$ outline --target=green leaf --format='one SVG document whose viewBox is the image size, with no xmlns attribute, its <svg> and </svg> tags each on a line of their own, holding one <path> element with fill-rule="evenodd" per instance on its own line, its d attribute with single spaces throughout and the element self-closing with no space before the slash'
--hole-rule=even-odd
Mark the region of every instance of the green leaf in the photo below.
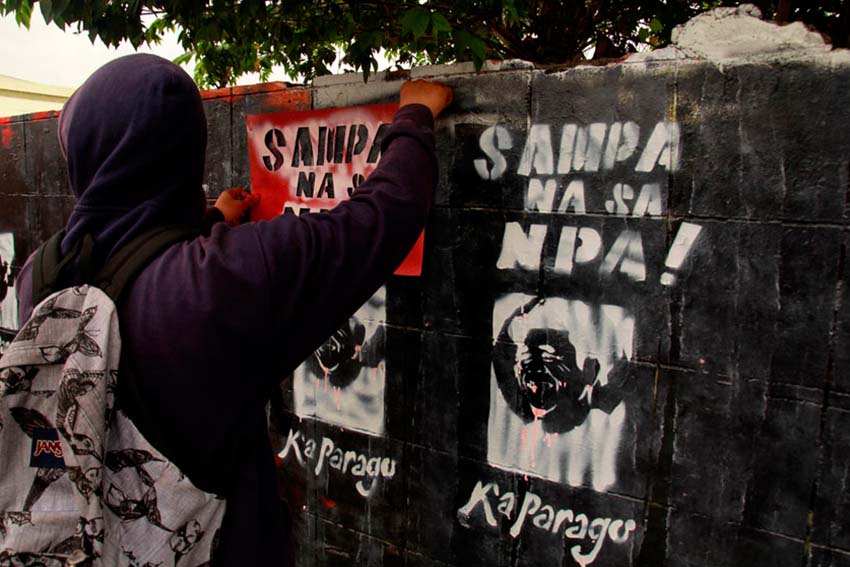
<svg viewBox="0 0 850 567">
<path fill-rule="evenodd" d="M 181 65 L 189 63 L 195 54 L 193 51 L 187 51 L 182 54 L 174 58 L 172 62 L 178 65 Z"/>
<path fill-rule="evenodd" d="M 506 23 L 511 24 L 519 22 L 519 16 L 514 0 L 505 0 L 503 6 L 504 14 L 503 19 Z"/>
<path fill-rule="evenodd" d="M 471 52 L 473 62 L 475 66 L 476 70 L 480 70 L 486 59 L 486 45 L 482 39 L 464 30 L 458 30 L 455 34 L 455 49 L 459 59 L 469 59 L 465 56 L 467 51 Z"/>
<path fill-rule="evenodd" d="M 653 18 L 649 24 L 650 30 L 655 34 L 657 34 L 663 30 L 663 25 L 659 19 Z"/>
<path fill-rule="evenodd" d="M 59 17 L 63 15 L 68 7 L 71 0 L 52 0 L 53 7 L 52 12 L 52 17 L 54 21 L 57 21 Z"/>
<path fill-rule="evenodd" d="M 44 20 L 46 24 L 51 24 L 53 17 L 52 18 L 53 5 L 52 0 L 40 0 L 39 4 L 42 15 Z"/>
<path fill-rule="evenodd" d="M 455 44 L 455 48 L 458 56 L 461 56 L 468 46 L 471 36 L 467 31 L 462 29 L 456 31 L 454 35 Z"/>
<path fill-rule="evenodd" d="M 436 34 L 440 32 L 451 32 L 452 27 L 448 20 L 440 13 L 434 13 L 431 17 L 432 28 Z"/>
<path fill-rule="evenodd" d="M 480 38 L 476 36 L 473 36 L 470 43 L 470 48 L 472 52 L 476 62 L 483 64 L 486 58 L 486 45 L 484 41 Z M 480 69 L 480 64 L 476 67 Z"/>
<path fill-rule="evenodd" d="M 420 8 L 414 8 L 405 12 L 401 17 L 402 31 L 402 35 L 410 33 L 416 38 L 421 37 L 426 32 L 431 18 L 430 14 L 427 10 Z"/>
<path fill-rule="evenodd" d="M 210 41 L 220 41 L 222 38 L 222 31 L 218 22 L 213 19 L 206 27 L 206 38 Z"/>
<path fill-rule="evenodd" d="M 15 18 L 18 25 L 23 26 L 29 30 L 33 6 L 31 0 L 23 0 L 20 4 L 16 11 Z"/>
</svg>

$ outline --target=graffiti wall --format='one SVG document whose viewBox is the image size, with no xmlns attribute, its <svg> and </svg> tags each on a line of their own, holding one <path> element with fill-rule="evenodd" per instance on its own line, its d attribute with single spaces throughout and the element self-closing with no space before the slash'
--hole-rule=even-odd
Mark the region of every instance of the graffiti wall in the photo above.
<svg viewBox="0 0 850 567">
<path fill-rule="evenodd" d="M 436 124 L 439 182 L 415 271 L 393 277 L 280 385 L 267 410 L 283 499 L 293 515 L 299 565 L 396 567 L 669 566 L 850 567 L 850 293 L 848 193 L 850 182 L 850 56 L 807 47 L 782 55 L 793 38 L 783 37 L 758 58 L 726 50 L 722 60 L 679 47 L 597 66 L 538 71 L 523 63 L 490 64 L 479 74 L 467 65 L 415 69 L 410 76 L 440 79 L 454 87 L 454 103 Z M 378 140 L 397 100 L 400 79 L 379 74 L 366 83 L 357 75 L 322 78 L 307 87 L 270 84 L 204 93 L 210 139 L 205 186 L 210 198 L 235 185 L 263 193 L 263 216 L 313 213 L 346 198 L 380 161 Z M 71 204 L 55 139 L 55 115 L 7 120 L 0 156 L 0 264 L 7 263 L 7 297 L 23 258 L 64 220 Z M 732 10 L 725 25 L 751 25 L 769 25 Z"/>
<path fill-rule="evenodd" d="M 650 64 L 637 62 L 549 73 L 507 68 L 478 75 L 439 69 L 431 73 L 455 87 L 455 104 L 437 126 L 440 183 L 428 227 L 421 277 L 390 279 L 382 290 L 385 371 L 381 407 L 370 408 L 374 424 L 352 416 L 323 380 L 322 349 L 353 350 L 357 316 L 285 383 L 271 413 L 285 500 L 297 513 L 300 565 L 797 565 L 844 565 L 850 557 L 835 527 L 848 499 L 827 503 L 848 477 L 847 440 L 837 428 L 848 421 L 846 372 L 835 364 L 842 357 L 846 229 L 845 200 L 850 152 L 847 135 L 825 126 L 831 116 L 845 114 L 836 90 L 850 78 L 846 67 L 764 64 L 726 67 L 688 59 Z M 392 100 L 391 88 L 379 81 L 364 86 L 355 77 L 315 83 L 314 108 L 380 104 Z M 815 82 L 823 95 L 816 110 L 800 94 Z"/>
<path fill-rule="evenodd" d="M 381 291 L 384 376 L 371 383 L 383 391 L 367 422 L 325 383 L 322 351 L 352 352 L 361 336 L 356 317 L 284 384 L 271 412 L 285 500 L 298 511 L 299 562 L 304 565 L 728 565 L 795 564 L 840 565 L 848 556 L 831 529 L 837 512 L 817 495 L 841 486 L 848 470 L 837 425 L 847 423 L 846 383 L 828 379 L 841 355 L 836 331 L 843 323 L 845 202 L 850 146 L 845 134 L 813 125 L 812 106 L 796 95 L 807 82 L 820 81 L 820 92 L 832 92 L 849 79 L 847 71 L 810 66 L 742 65 L 720 70 L 715 64 L 688 60 L 655 64 L 637 63 L 545 73 L 513 68 L 479 75 L 432 71 L 455 88 L 455 104 L 437 126 L 441 179 L 428 227 L 422 274 L 416 278 L 392 278 Z M 379 104 L 392 100 L 392 89 L 380 81 L 364 86 L 354 78 L 315 84 L 314 108 Z M 816 116 L 840 114 L 838 99 L 825 94 Z"/>
</svg>

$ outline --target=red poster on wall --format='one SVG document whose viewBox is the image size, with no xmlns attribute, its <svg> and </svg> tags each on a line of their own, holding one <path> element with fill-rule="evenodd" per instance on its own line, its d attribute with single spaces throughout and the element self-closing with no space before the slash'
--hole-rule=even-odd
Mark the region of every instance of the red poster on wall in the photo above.
<svg viewBox="0 0 850 567">
<path fill-rule="evenodd" d="M 252 191 L 263 196 L 252 213 L 253 220 L 269 219 L 281 214 L 303 214 L 331 209 L 351 196 L 354 191 L 376 167 L 380 157 L 381 140 L 399 105 L 392 104 L 254 115 L 246 116 Z M 396 275 L 417 276 L 421 274 L 424 239 L 424 230 L 410 253 L 396 271 Z"/>
</svg>

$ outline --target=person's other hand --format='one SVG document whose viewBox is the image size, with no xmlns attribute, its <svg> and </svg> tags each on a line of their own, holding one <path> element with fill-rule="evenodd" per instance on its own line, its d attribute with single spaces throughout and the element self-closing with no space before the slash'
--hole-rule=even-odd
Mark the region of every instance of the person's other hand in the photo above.
<svg viewBox="0 0 850 567">
<path fill-rule="evenodd" d="M 410 104 L 422 104 L 430 109 L 435 119 L 451 102 L 453 97 L 453 92 L 451 88 L 441 83 L 435 82 L 429 82 L 421 80 L 407 81 L 403 83 L 400 92 L 400 106 L 404 106 Z"/>
<path fill-rule="evenodd" d="M 259 196 L 248 192 L 240 188 L 234 188 L 223 192 L 217 199 L 215 206 L 223 214 L 225 222 L 232 224 L 238 224 L 241 218 L 245 216 L 250 209 L 259 202 Z"/>
</svg>

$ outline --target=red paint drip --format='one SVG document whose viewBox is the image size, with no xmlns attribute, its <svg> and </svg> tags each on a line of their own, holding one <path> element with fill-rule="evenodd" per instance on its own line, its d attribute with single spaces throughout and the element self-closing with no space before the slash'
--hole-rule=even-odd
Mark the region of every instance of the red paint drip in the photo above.
<svg viewBox="0 0 850 567">
<path fill-rule="evenodd" d="M 547 448 L 551 448 L 552 442 L 552 435 L 548 433 L 544 436 L 544 439 L 546 443 Z"/>
<path fill-rule="evenodd" d="M 531 445 L 530 462 L 532 469 L 536 468 L 536 451 L 538 439 L 539 424 L 539 420 L 536 415 L 532 425 L 532 438 Z"/>
<path fill-rule="evenodd" d="M 336 399 L 337 412 L 341 411 L 341 387 L 334 387 L 334 388 Z"/>
<path fill-rule="evenodd" d="M 523 427 L 522 429 L 521 440 L 521 445 L 524 449 L 527 446 L 528 442 L 528 434 L 527 427 Z"/>
<path fill-rule="evenodd" d="M 327 393 L 328 390 L 329 384 L 329 369 L 327 368 L 323 368 L 324 374 L 324 389 Z"/>
</svg>

